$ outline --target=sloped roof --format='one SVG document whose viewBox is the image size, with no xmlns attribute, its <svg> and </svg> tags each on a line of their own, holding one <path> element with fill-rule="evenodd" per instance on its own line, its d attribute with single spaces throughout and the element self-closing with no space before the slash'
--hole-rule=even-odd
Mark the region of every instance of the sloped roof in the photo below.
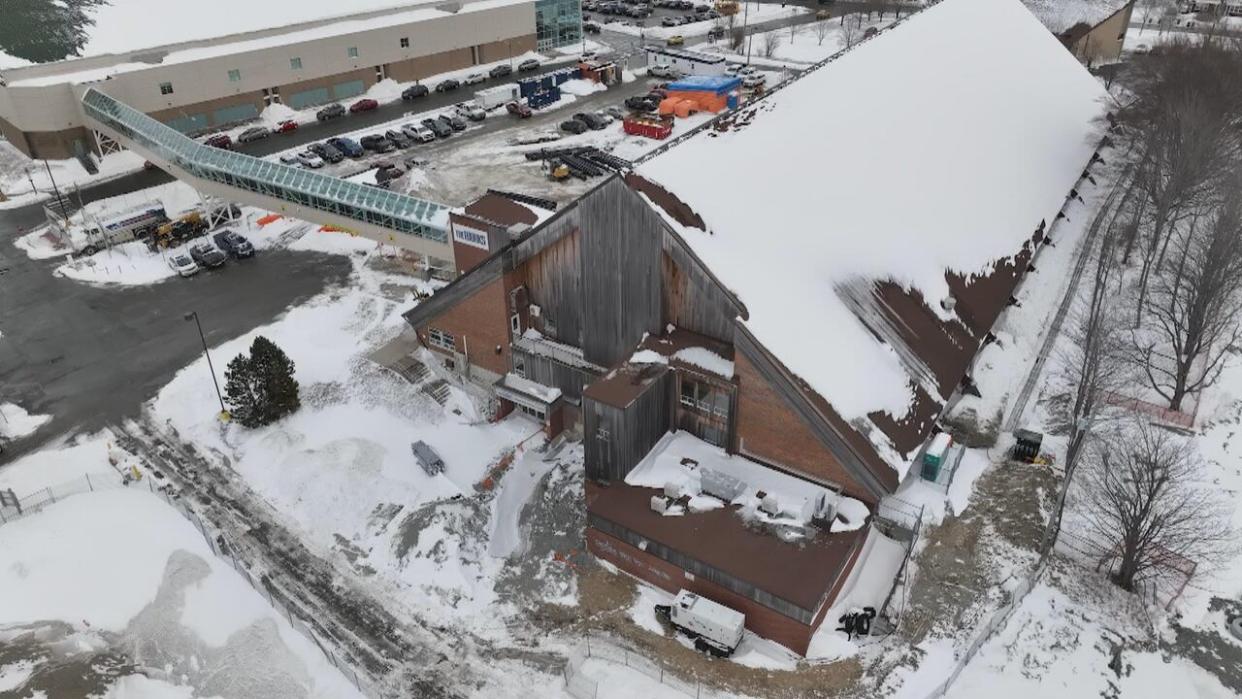
<svg viewBox="0 0 1242 699">
<path fill-rule="evenodd" d="M 907 451 L 954 387 L 1024 268 L 1043 220 L 1050 224 L 1090 158 L 1099 135 L 1093 122 L 1103 109 L 1104 89 L 1017 0 L 944 0 L 755 105 L 727 130 L 704 132 L 640 166 L 639 173 L 669 190 L 694 211 L 665 216 L 669 223 L 749 312 L 743 324 L 780 362 L 822 396 L 845 421 L 879 425 L 885 437 L 869 436 L 886 461 L 902 475 Z M 953 311 L 942 310 L 941 301 L 951 296 L 963 302 Z"/>
<path fill-rule="evenodd" d="M 1084 25 L 1093 28 L 1126 6 L 1131 0 L 1022 0 L 1029 10 L 1053 33 L 1060 35 L 1079 25 Z"/>
</svg>

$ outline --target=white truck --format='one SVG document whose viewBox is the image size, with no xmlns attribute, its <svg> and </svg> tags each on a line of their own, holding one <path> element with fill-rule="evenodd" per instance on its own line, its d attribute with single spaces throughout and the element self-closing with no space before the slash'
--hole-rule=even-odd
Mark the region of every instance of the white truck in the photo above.
<svg viewBox="0 0 1242 699">
<path fill-rule="evenodd" d="M 520 99 L 519 87 L 515 82 L 480 90 L 475 93 L 475 103 L 484 110 L 489 110 L 503 105 L 509 102 Z"/>
<path fill-rule="evenodd" d="M 81 248 L 81 252 L 90 255 L 103 248 L 150 234 L 170 220 L 164 208 L 159 202 L 150 202 L 143 206 L 103 218 L 88 216 L 88 221 L 84 228 L 86 239 L 85 243 Z"/>
<path fill-rule="evenodd" d="M 697 649 L 721 657 L 727 657 L 735 651 L 743 637 L 745 617 L 742 613 L 683 589 L 678 592 L 672 605 L 656 605 L 655 610 L 658 616 L 665 618 L 677 629 L 692 638 Z"/>
</svg>

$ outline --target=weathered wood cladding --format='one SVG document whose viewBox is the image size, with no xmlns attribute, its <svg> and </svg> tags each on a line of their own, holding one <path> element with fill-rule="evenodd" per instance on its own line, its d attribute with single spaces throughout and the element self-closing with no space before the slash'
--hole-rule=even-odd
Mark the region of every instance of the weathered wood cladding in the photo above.
<svg viewBox="0 0 1242 699">
<path fill-rule="evenodd" d="M 729 343 L 733 340 L 734 321 L 741 314 L 741 310 L 730 295 L 711 277 L 705 272 L 705 267 L 695 260 L 680 241 L 670 232 L 663 237 L 663 253 L 661 257 L 661 269 L 663 289 L 663 325 L 669 324 Z"/>
<path fill-rule="evenodd" d="M 546 386 L 558 388 L 567 399 L 577 401 L 581 400 L 583 388 L 598 378 L 596 374 L 585 369 L 570 366 L 549 358 L 525 352 L 514 345 L 512 349 L 512 361 L 516 364 L 521 361 L 526 378 Z"/>
<path fill-rule="evenodd" d="M 581 347 L 587 360 L 603 366 L 613 366 L 629 355 L 645 333 L 658 334 L 661 328 L 660 257 L 664 225 L 658 214 L 617 177 L 606 183 L 579 202 L 581 235 L 580 249 L 582 288 L 581 308 L 586 309 Z"/>
<path fill-rule="evenodd" d="M 588 478 L 600 480 L 623 480 L 628 474 L 672 427 L 672 404 L 673 371 L 665 370 L 661 376 L 651 382 L 643 393 L 624 408 L 617 408 L 585 397 L 582 409 L 584 425 L 584 459 Z"/>
<path fill-rule="evenodd" d="M 580 348 L 582 341 L 583 318 L 580 249 L 581 232 L 575 230 L 548 245 L 539 255 L 533 256 L 526 261 L 524 268 L 524 278 L 528 291 L 530 302 L 540 308 L 539 317 L 531 320 L 532 326 L 550 338 Z"/>
</svg>

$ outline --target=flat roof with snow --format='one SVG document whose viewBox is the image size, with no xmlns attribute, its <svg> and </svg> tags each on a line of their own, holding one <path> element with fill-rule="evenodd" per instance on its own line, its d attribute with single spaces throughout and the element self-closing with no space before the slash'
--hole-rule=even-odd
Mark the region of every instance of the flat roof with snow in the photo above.
<svg viewBox="0 0 1242 699">
<path fill-rule="evenodd" d="M 707 231 L 683 225 L 662 210 L 667 221 L 749 312 L 745 327 L 784 364 L 826 399 L 845 421 L 864 420 L 878 411 L 899 419 L 910 412 L 925 378 L 915 373 L 891 345 L 880 341 L 858 318 L 840 292 L 848 283 L 889 281 L 920 294 L 943 322 L 957 319 L 937 303 L 950 295 L 946 272 L 987 276 L 996 262 L 1020 251 L 1043 221 L 1052 221 L 1092 155 L 1098 135 L 1094 120 L 1101 114 L 1104 89 L 1017 0 L 947 0 L 923 11 L 754 105 L 748 123 L 704 132 L 640 166 L 639 173 L 671 190 L 703 218 Z M 900 454 L 877 443 L 885 459 L 902 475 L 906 464 Z"/>
</svg>

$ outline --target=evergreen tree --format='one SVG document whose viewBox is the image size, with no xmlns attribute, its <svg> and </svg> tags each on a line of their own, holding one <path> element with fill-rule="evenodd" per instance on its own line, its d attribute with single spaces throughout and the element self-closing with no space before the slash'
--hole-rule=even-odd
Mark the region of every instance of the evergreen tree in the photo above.
<svg viewBox="0 0 1242 699">
<path fill-rule="evenodd" d="M 88 30 L 95 24 L 90 12 L 99 5 L 108 4 L 108 0 L 0 0 L 0 50 L 13 56 L 38 63 L 55 61 L 78 55 L 88 38 Z"/>
<path fill-rule="evenodd" d="M 295 365 L 281 349 L 265 337 L 259 336 L 251 345 L 249 356 L 241 353 L 229 363 L 226 373 L 226 391 L 228 404 L 235 420 L 244 426 L 253 428 L 270 424 L 300 408 L 299 387 L 293 376 Z"/>
</svg>

